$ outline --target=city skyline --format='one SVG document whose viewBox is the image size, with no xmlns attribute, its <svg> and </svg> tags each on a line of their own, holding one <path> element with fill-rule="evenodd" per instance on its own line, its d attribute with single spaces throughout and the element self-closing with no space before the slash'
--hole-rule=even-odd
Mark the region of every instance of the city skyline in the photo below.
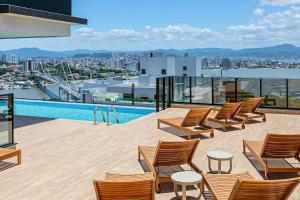
<svg viewBox="0 0 300 200">
<path fill-rule="evenodd" d="M 230 2 L 219 2 L 215 0 L 211 1 L 205 0 L 200 2 L 193 0 L 182 2 L 178 0 L 172 2 L 168 0 L 163 2 L 156 0 L 149 2 L 141 2 L 136 0 L 124 1 L 116 0 L 99 2 L 95 0 L 87 0 L 86 3 L 79 6 L 79 0 L 73 1 L 73 15 L 78 16 L 83 16 L 89 19 L 89 26 L 80 26 L 73 28 L 71 38 L 65 38 L 23 39 L 13 40 L 2 40 L 1 50 L 13 49 L 25 47 L 36 47 L 47 50 L 97 49 L 112 50 L 134 50 L 167 49 L 172 48 L 179 49 L 212 47 L 237 49 L 270 46 L 286 43 L 290 43 L 300 47 L 299 32 L 300 34 L 300 0 L 234 0 Z"/>
</svg>

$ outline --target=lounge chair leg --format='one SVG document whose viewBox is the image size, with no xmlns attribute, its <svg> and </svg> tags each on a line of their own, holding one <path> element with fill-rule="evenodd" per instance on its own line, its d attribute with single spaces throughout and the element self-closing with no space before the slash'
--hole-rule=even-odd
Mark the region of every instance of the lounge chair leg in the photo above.
<svg viewBox="0 0 300 200">
<path fill-rule="evenodd" d="M 200 196 L 201 198 L 201 193 L 204 192 L 204 182 L 202 182 L 201 181 L 200 185 L 199 189 L 200 187 L 200 193 L 201 191 Z"/>
<path fill-rule="evenodd" d="M 264 116 L 263 118 L 263 122 L 266 122 L 266 117 Z"/>
<path fill-rule="evenodd" d="M 243 140 L 243 153 L 246 154 L 245 142 Z"/>
<path fill-rule="evenodd" d="M 210 135 L 211 138 L 214 138 L 214 131 L 212 131 Z"/>
<path fill-rule="evenodd" d="M 156 192 L 159 193 L 161 192 L 161 190 L 159 182 L 156 180 Z"/>
<path fill-rule="evenodd" d="M 17 164 L 20 165 L 22 160 L 21 156 L 22 158 L 21 154 L 21 150 L 18 151 L 17 160 Z"/>
<path fill-rule="evenodd" d="M 138 150 L 138 161 L 142 160 L 141 159 L 141 157 L 139 149 Z"/>
<path fill-rule="evenodd" d="M 157 124 L 157 128 L 160 129 L 160 120 L 158 120 Z"/>
<path fill-rule="evenodd" d="M 244 122 L 241 127 L 243 128 L 241 129 L 245 129 L 245 122 Z"/>
<path fill-rule="evenodd" d="M 268 180 L 269 180 L 269 174 L 267 168 L 265 168 L 265 179 Z"/>
<path fill-rule="evenodd" d="M 222 127 L 224 128 L 222 128 L 225 133 L 227 131 L 225 126 Z"/>
</svg>

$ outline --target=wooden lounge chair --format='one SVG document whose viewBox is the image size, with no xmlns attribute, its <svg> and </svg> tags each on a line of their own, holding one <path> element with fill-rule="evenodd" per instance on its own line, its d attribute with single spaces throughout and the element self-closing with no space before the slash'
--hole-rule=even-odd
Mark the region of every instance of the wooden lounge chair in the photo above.
<svg viewBox="0 0 300 200">
<path fill-rule="evenodd" d="M 21 163 L 21 150 L 17 150 L 4 148 L 0 148 L 0 160 L 5 160 L 16 156 L 17 158 L 17 164 L 20 165 Z"/>
<path fill-rule="evenodd" d="M 254 141 L 244 140 L 243 145 L 244 155 L 246 151 L 246 147 L 256 158 L 259 162 L 264 168 L 265 174 L 265 178 L 268 178 L 269 173 L 274 172 L 300 172 L 300 168 L 286 167 L 273 167 L 268 164 L 268 159 L 281 159 L 294 158 L 300 162 L 299 154 L 300 152 L 300 135 L 288 135 L 268 134 L 265 141 Z"/>
<path fill-rule="evenodd" d="M 214 118 L 210 117 L 209 120 L 219 124 L 222 125 L 222 128 L 224 132 L 226 132 L 226 128 L 235 125 L 241 125 L 242 129 L 246 128 L 245 127 L 245 120 L 241 119 L 235 117 L 236 114 L 240 109 L 243 105 L 245 103 L 241 103 L 241 102 L 239 103 L 226 103 L 218 112 Z"/>
<path fill-rule="evenodd" d="M 174 172 L 183 171 L 180 165 L 188 165 L 194 170 L 198 173 L 202 173 L 202 171 L 194 164 L 192 160 L 196 149 L 200 141 L 198 140 L 187 140 L 189 141 L 173 142 L 159 142 L 158 147 L 148 147 L 138 146 L 138 159 L 141 160 L 141 155 L 144 159 L 146 164 L 151 171 L 154 176 L 156 180 L 156 189 L 159 193 L 160 189 L 160 183 L 172 182 L 170 177 Z"/>
<path fill-rule="evenodd" d="M 266 119 L 266 114 L 262 112 L 257 111 L 257 109 L 263 102 L 265 98 L 266 97 L 262 97 L 258 98 L 249 98 L 244 104 L 240 110 L 240 111 L 236 114 L 245 118 L 246 123 L 249 123 L 250 120 L 257 118 L 262 118 L 262 119 L 265 123 Z"/>
<path fill-rule="evenodd" d="M 155 183 L 154 178 L 150 175 L 145 174 L 137 175 L 126 175 L 106 174 L 106 178 L 102 181 L 98 181 L 94 180 L 94 187 L 96 194 L 97 200 L 113 200 L 117 199 L 128 200 L 155 200 Z"/>
<path fill-rule="evenodd" d="M 205 184 L 213 196 L 215 200 L 285 200 L 289 198 L 289 197 L 298 185 L 300 180 L 300 178 L 287 179 L 283 180 L 255 180 L 247 171 L 246 173 L 234 174 L 207 174 L 203 175 Z"/>
<path fill-rule="evenodd" d="M 205 121 L 208 115 L 211 111 L 213 109 L 209 108 L 200 108 L 198 109 L 191 109 L 185 117 L 185 118 L 180 117 L 167 119 L 158 119 L 158 127 L 160 130 L 160 125 L 161 123 L 170 126 L 179 130 L 188 136 L 188 139 L 191 139 L 191 136 L 206 133 L 210 133 L 210 137 L 213 138 L 214 136 L 214 130 L 213 128 L 209 126 L 204 124 Z"/>
</svg>

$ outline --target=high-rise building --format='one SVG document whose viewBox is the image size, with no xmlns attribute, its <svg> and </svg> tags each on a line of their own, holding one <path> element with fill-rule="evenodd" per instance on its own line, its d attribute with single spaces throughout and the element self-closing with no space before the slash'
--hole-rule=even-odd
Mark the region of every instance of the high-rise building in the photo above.
<svg viewBox="0 0 300 200">
<path fill-rule="evenodd" d="M 202 66 L 203 68 L 207 68 L 209 66 L 208 59 L 209 58 L 203 58 L 202 62 Z"/>
<path fill-rule="evenodd" d="M 142 74 L 146 74 L 150 76 L 201 76 L 202 66 L 202 59 L 199 57 L 189 57 L 186 53 L 184 56 L 180 57 L 170 57 L 154 56 L 154 55 L 150 53 L 150 56 L 141 57 L 139 61 L 140 61 L 140 73 Z"/>
<path fill-rule="evenodd" d="M 6 62 L 7 60 L 7 54 L 3 53 L 1 57 L 1 61 Z"/>
<path fill-rule="evenodd" d="M 83 67 L 88 67 L 89 65 L 89 58 L 87 57 L 85 57 L 83 61 Z"/>
<path fill-rule="evenodd" d="M 220 67 L 223 69 L 228 69 L 232 67 L 232 63 L 230 59 L 228 58 L 223 58 L 221 61 Z"/>
<path fill-rule="evenodd" d="M 17 64 L 18 62 L 17 55 L 16 54 L 12 54 L 11 56 L 11 60 L 10 63 L 13 64 Z"/>
<path fill-rule="evenodd" d="M 31 72 L 35 70 L 34 61 L 31 59 L 26 59 L 28 60 L 24 61 L 24 72 Z"/>
</svg>

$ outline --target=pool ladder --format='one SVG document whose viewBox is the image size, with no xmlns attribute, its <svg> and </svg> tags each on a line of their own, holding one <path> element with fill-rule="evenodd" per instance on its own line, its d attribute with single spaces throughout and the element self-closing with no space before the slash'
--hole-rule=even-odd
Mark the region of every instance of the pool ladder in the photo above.
<svg viewBox="0 0 300 200">
<path fill-rule="evenodd" d="M 97 106 L 94 110 L 94 125 L 95 125 L 99 124 L 97 122 L 97 111 L 99 110 L 101 114 L 103 121 L 107 123 L 107 126 L 111 125 L 110 122 L 110 113 L 112 110 L 117 123 L 119 124 L 120 123 L 119 120 L 115 107 L 113 106 L 108 107 L 107 112 L 107 117 L 105 120 L 104 110 L 103 112 L 103 107 L 101 106 Z"/>
</svg>

